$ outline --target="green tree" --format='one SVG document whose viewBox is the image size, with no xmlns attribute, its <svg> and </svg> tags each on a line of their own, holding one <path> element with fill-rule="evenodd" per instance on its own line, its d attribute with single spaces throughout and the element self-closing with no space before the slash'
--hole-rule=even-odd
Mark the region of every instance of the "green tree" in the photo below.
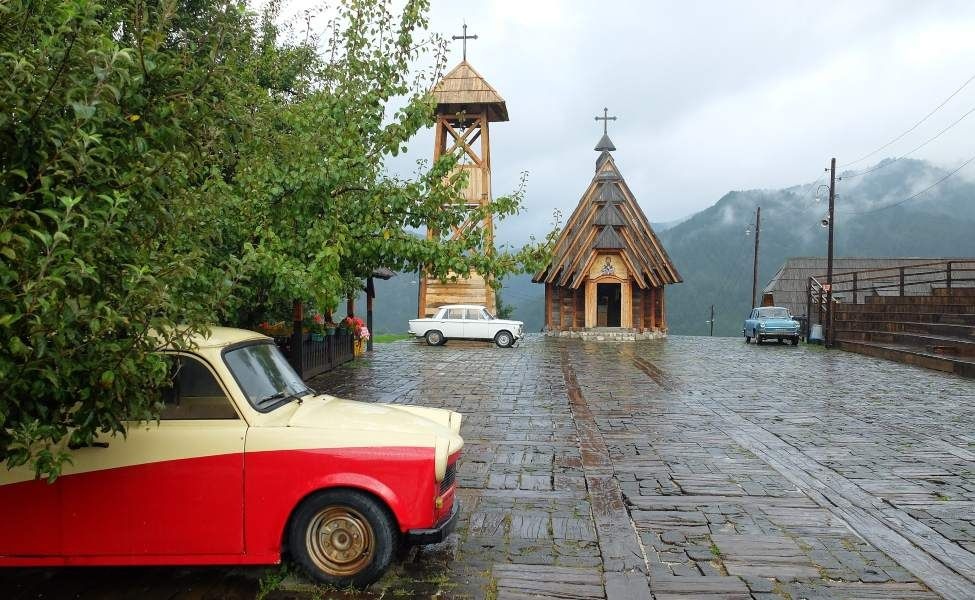
<svg viewBox="0 0 975 600">
<path fill-rule="evenodd" d="M 427 0 L 409 0 L 397 16 L 386 1 L 346 0 L 327 28 L 324 42 L 312 33 L 311 21 L 299 38 L 279 29 L 279 5 L 273 2 L 262 15 L 249 14 L 244 1 L 188 0 L 8 0 L 0 6 L 0 204 L 0 457 L 10 466 L 31 463 L 40 475 L 56 477 L 71 445 L 89 443 L 98 432 L 124 432 L 126 420 L 152 420 L 158 413 L 159 388 L 167 384 L 166 364 L 155 353 L 165 345 L 183 347 L 209 323 L 252 324 L 256 309 L 303 299 L 331 309 L 377 265 L 408 271 L 423 267 L 442 278 L 474 268 L 490 277 L 534 267 L 546 259 L 547 243 L 494 251 L 477 229 L 451 240 L 414 235 L 425 224 L 443 232 L 490 211 L 501 217 L 519 211 L 521 190 L 484 208 L 470 209 L 462 202 L 451 156 L 423 168 L 409 181 L 388 175 L 384 161 L 404 150 L 408 139 L 433 120 L 429 86 L 443 65 L 442 45 L 435 36 L 417 37 L 427 27 Z"/>
<path fill-rule="evenodd" d="M 151 419 L 157 412 L 158 386 L 166 384 L 166 365 L 154 352 L 164 344 L 186 345 L 190 335 L 212 321 L 230 299 L 242 262 L 228 253 L 215 262 L 208 250 L 222 232 L 208 216 L 215 206 L 233 199 L 218 192 L 225 186 L 237 141 L 251 135 L 253 116 L 268 101 L 248 66 L 258 61 L 258 31 L 243 2 L 167 1 L 11 0 L 0 6 L 0 191 L 0 381 L 0 454 L 10 466 L 32 462 L 39 474 L 55 477 L 68 454 L 68 443 L 88 443 L 97 432 L 123 431 L 125 419 Z"/>
</svg>

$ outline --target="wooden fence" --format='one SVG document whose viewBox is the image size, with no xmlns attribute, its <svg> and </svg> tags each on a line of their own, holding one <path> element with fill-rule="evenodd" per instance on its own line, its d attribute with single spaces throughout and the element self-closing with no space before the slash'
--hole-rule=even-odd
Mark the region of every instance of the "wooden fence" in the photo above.
<svg viewBox="0 0 975 600">
<path fill-rule="evenodd" d="M 352 360 L 354 356 L 354 337 L 340 330 L 334 334 L 321 336 L 320 340 L 313 340 L 310 333 L 297 333 L 290 336 L 275 337 L 275 341 L 292 366 L 301 377 L 306 380 Z"/>
<path fill-rule="evenodd" d="M 911 296 L 930 295 L 934 287 L 975 287 L 975 261 L 968 259 L 959 259 L 901 266 L 834 273 L 832 280 L 832 295 L 834 303 L 862 304 L 871 296 Z M 809 278 L 807 286 L 807 314 L 806 331 L 807 339 L 812 323 L 822 324 L 828 340 L 830 335 L 826 301 L 829 288 L 825 275 Z"/>
</svg>

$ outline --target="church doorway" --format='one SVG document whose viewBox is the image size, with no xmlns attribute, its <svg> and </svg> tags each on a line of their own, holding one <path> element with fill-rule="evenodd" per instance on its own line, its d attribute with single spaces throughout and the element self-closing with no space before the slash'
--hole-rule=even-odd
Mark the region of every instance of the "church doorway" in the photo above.
<svg viewBox="0 0 975 600">
<path fill-rule="evenodd" d="M 621 327 L 621 283 L 598 283 L 597 288 L 597 326 L 602 327 Z"/>
</svg>

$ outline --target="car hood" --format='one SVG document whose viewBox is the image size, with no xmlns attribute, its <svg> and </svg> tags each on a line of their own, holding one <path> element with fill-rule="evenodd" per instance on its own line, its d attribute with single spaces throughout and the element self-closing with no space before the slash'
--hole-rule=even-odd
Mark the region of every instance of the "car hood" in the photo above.
<svg viewBox="0 0 975 600">
<path fill-rule="evenodd" d="M 449 410 L 424 407 L 392 405 L 345 400 L 325 395 L 302 400 L 288 420 L 287 427 L 354 430 L 377 433 L 392 432 L 422 436 L 433 436 L 447 443 L 448 453 L 452 454 L 463 447 L 463 440 L 459 434 L 462 418 L 462 414 Z"/>
</svg>

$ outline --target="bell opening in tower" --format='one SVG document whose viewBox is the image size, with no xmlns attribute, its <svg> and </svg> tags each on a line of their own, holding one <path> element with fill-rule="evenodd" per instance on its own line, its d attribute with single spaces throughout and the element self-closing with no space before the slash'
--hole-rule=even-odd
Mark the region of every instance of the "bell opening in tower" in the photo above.
<svg viewBox="0 0 975 600">
<path fill-rule="evenodd" d="M 617 283 L 599 283 L 597 286 L 597 326 L 602 327 L 621 327 L 621 302 L 622 298 L 621 289 L 621 284 Z"/>
</svg>

